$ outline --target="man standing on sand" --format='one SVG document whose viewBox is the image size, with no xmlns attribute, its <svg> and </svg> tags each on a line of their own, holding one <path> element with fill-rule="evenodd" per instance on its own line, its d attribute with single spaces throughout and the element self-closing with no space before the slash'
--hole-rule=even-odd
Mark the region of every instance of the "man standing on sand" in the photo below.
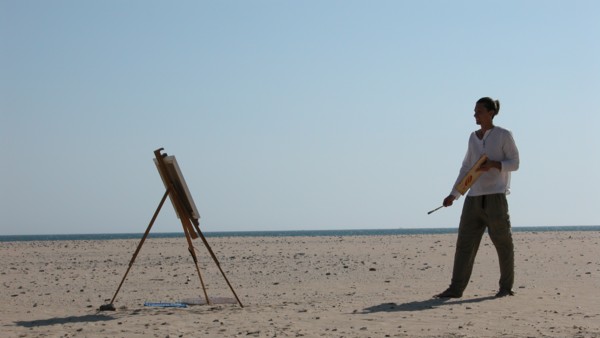
<svg viewBox="0 0 600 338">
<path fill-rule="evenodd" d="M 460 220 L 451 285 L 443 292 L 434 296 L 438 298 L 460 298 L 468 284 L 472 271 L 479 245 L 486 228 L 495 247 L 499 258 L 500 271 L 499 290 L 495 297 L 512 296 L 514 279 L 514 251 L 508 207 L 506 196 L 509 192 L 511 172 L 517 170 L 519 166 L 519 154 L 511 132 L 493 124 L 494 117 L 498 114 L 500 107 L 500 101 L 485 97 L 478 100 L 476 104 L 474 117 L 480 129 L 472 133 L 469 138 L 468 149 L 456 182 L 458 183 L 462 178 L 482 155 L 486 154 L 488 159 L 478 170 L 484 172 L 470 189 L 465 200 Z M 454 188 L 450 195 L 443 200 L 443 206 L 447 207 L 452 205 L 454 201 L 459 198 L 460 193 Z"/>
</svg>

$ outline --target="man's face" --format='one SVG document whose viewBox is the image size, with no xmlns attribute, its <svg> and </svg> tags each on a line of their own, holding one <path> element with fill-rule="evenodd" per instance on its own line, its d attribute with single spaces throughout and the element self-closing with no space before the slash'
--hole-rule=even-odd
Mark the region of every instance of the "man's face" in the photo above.
<svg viewBox="0 0 600 338">
<path fill-rule="evenodd" d="M 477 103 L 474 110 L 475 114 L 474 115 L 476 122 L 477 125 L 482 125 L 482 123 L 487 125 L 491 124 L 494 113 L 494 112 L 495 111 L 486 109 L 483 103 Z"/>
</svg>

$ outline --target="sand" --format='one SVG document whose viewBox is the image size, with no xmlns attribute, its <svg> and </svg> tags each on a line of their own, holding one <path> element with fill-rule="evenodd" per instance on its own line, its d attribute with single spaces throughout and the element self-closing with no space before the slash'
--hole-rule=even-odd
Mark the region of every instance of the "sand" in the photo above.
<svg viewBox="0 0 600 338">
<path fill-rule="evenodd" d="M 449 285 L 456 235 L 367 236 L 361 237 L 237 237 L 208 239 L 244 307 L 235 304 L 233 295 L 200 240 L 194 241 L 199 255 L 199 264 L 209 295 L 220 302 L 216 304 L 173 308 L 146 307 L 143 302 L 178 302 L 185 299 L 202 300 L 202 288 L 184 239 L 148 239 L 144 245 L 114 303 L 117 311 L 97 312 L 99 306 L 110 301 L 140 240 L 17 242 L 0 243 L 0 280 L 2 285 L 0 317 L 1 337 L 363 337 L 600 337 L 600 232 L 514 233 L 516 256 L 516 296 L 494 299 L 499 273 L 495 250 L 486 234 L 482 242 L 470 284 L 462 299 L 444 300 L 432 299 L 432 295 L 443 290 Z"/>
</svg>

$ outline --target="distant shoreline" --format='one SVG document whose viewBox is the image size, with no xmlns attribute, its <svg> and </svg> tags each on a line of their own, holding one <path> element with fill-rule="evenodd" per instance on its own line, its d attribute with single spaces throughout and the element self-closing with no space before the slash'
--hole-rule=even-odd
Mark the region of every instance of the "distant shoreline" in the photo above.
<svg viewBox="0 0 600 338">
<path fill-rule="evenodd" d="M 206 237 L 308 237 L 331 236 L 337 237 L 350 236 L 371 236 L 394 235 L 418 235 L 441 234 L 451 234 L 457 232 L 457 228 L 402 228 L 398 229 L 366 229 L 344 230 L 292 230 L 246 231 L 203 232 Z M 142 237 L 143 233 L 108 233 L 106 234 L 57 234 L 35 235 L 4 235 L 0 236 L 0 242 L 44 241 L 85 240 L 104 240 L 127 239 L 138 239 Z M 513 227 L 513 232 L 581 231 L 600 231 L 600 225 L 593 226 L 549 226 L 527 227 Z M 183 232 L 158 232 L 154 233 L 150 232 L 149 238 L 175 238 L 184 237 Z"/>
</svg>

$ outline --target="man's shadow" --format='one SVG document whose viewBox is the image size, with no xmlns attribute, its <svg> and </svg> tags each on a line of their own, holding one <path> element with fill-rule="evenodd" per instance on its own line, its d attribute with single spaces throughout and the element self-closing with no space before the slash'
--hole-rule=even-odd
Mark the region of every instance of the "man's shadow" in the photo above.
<svg viewBox="0 0 600 338">
<path fill-rule="evenodd" d="M 485 296 L 487 297 L 482 297 L 464 300 L 457 300 L 434 298 L 421 301 L 414 301 L 401 304 L 393 303 L 384 303 L 366 308 L 360 313 L 365 314 L 381 312 L 398 312 L 421 311 L 433 309 L 442 306 L 476 303 L 494 299 L 496 298 L 492 296 Z"/>
<path fill-rule="evenodd" d="M 113 320 L 114 318 L 110 316 L 98 314 L 88 314 L 90 315 L 77 316 L 61 317 L 45 319 L 38 320 L 24 321 L 16 321 L 15 323 L 16 325 L 30 328 L 33 327 L 46 326 L 71 323 L 93 322 L 97 322 Z"/>
</svg>

